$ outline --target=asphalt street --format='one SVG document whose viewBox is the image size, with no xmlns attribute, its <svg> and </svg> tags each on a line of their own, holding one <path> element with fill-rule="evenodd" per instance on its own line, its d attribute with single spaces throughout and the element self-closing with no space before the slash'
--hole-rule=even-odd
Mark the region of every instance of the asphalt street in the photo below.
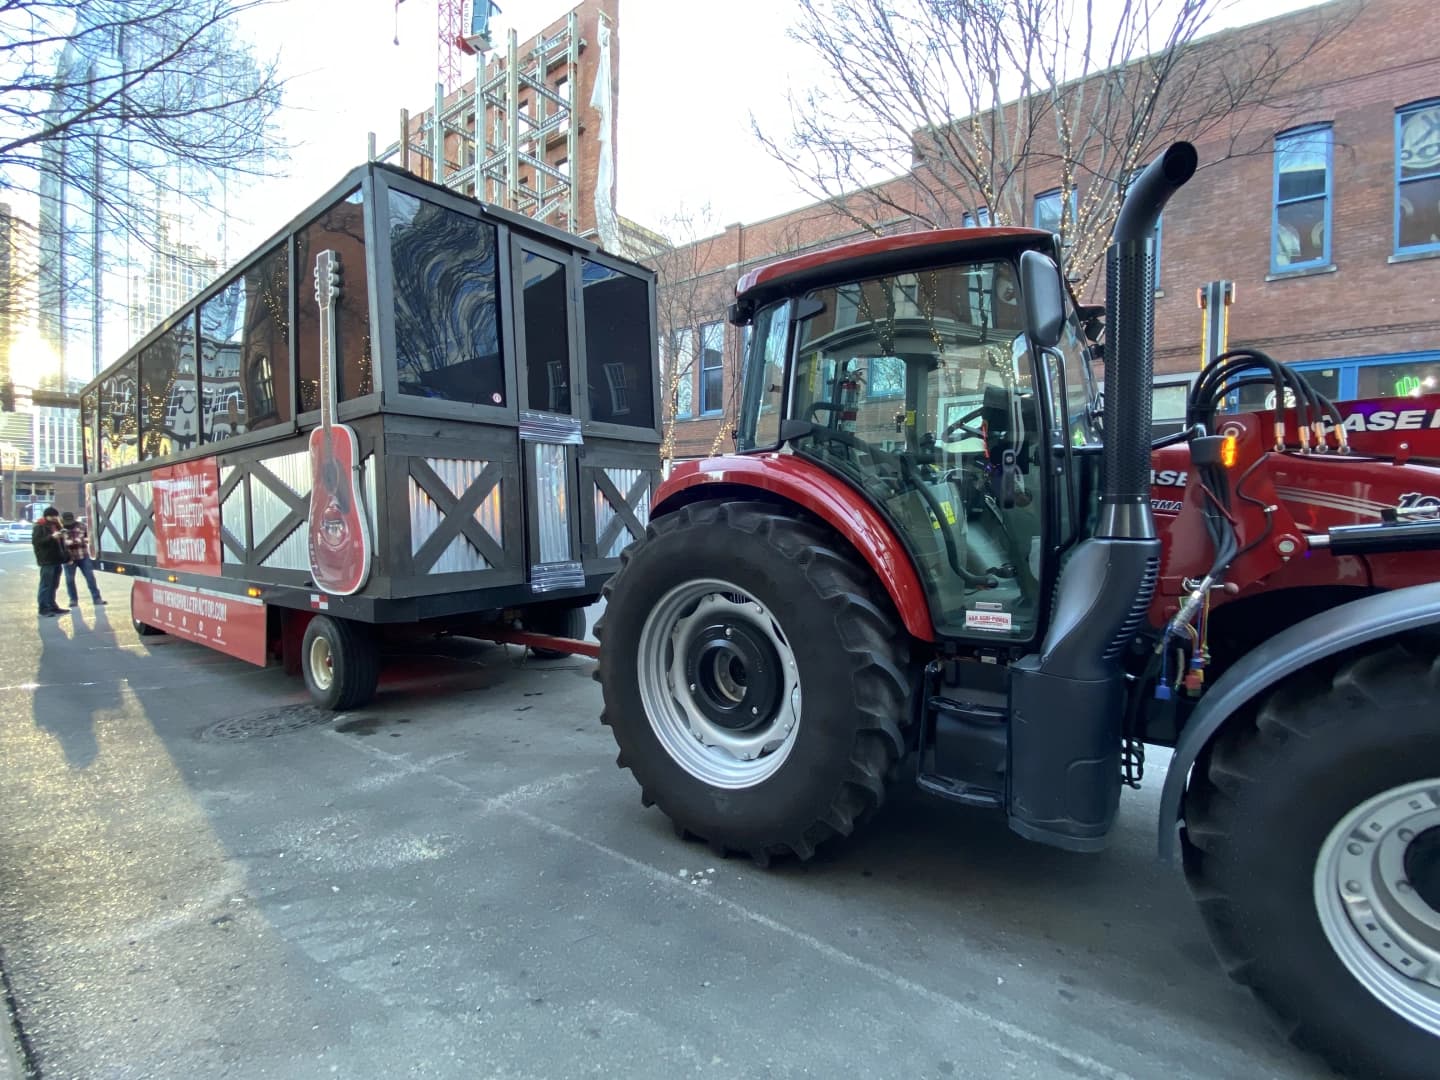
<svg viewBox="0 0 1440 1080">
<path fill-rule="evenodd" d="M 167 637 L 139 639 L 129 624 L 126 582 L 102 577 L 110 607 L 37 621 L 28 547 L 0 554 L 0 949 L 30 1062 L 44 1078 L 647 1077 L 1301 1078 L 1328 1074 L 1276 1038 L 1250 999 L 1220 973 L 1177 871 L 1154 858 L 1157 777 L 1125 803 L 1115 844 L 1101 856 L 1074 856 L 1020 841 L 999 820 L 906 792 L 862 833 L 808 863 L 762 870 L 678 839 L 615 761 L 589 660 L 532 661 L 518 649 L 453 640 L 422 643 L 390 659 L 374 706 L 335 718 L 309 713 L 300 681 Z"/>
</svg>

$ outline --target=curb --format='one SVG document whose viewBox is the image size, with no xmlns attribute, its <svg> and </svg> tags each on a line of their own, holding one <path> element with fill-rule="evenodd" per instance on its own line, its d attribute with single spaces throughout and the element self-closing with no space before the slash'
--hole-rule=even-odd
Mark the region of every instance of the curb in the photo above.
<svg viewBox="0 0 1440 1080">
<path fill-rule="evenodd" d="M 0 1002 L 0 1010 L 4 1010 L 0 1018 L 3 1029 L 0 1033 L 0 1080 L 34 1080 L 39 1075 L 28 1066 L 28 1056 L 23 1045 L 17 1019 L 12 985 L 4 968 L 4 951 L 0 949 L 0 990 L 4 990 Z"/>
</svg>

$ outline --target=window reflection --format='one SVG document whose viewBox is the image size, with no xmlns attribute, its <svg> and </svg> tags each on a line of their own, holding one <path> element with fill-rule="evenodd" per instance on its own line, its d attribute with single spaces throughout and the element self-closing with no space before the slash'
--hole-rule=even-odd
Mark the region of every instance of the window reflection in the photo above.
<svg viewBox="0 0 1440 1080">
<path fill-rule="evenodd" d="M 497 234 L 495 226 L 392 189 L 389 194 L 389 217 L 394 285 L 396 354 L 400 392 L 408 395 L 495 406 L 506 405 L 504 368 L 497 305 L 498 281 Z"/>
<path fill-rule="evenodd" d="M 522 259 L 522 274 L 525 350 L 529 408 L 568 415 L 572 410 L 569 380 L 569 360 L 568 307 L 564 264 L 526 250 Z"/>
<path fill-rule="evenodd" d="M 289 271 L 286 244 L 271 249 L 209 299 L 200 309 L 201 407 L 204 441 L 217 441 L 282 423 L 293 419 L 289 370 Z"/>
<path fill-rule="evenodd" d="M 131 359 L 101 384 L 100 414 L 100 441 L 101 469 L 107 469 L 133 464 L 138 460 L 138 416 L 137 405 L 138 361 Z"/>
<path fill-rule="evenodd" d="M 591 419 L 649 428 L 654 426 L 652 347 L 649 340 L 649 287 L 645 281 L 587 259 L 582 261 L 582 277 L 588 393 Z"/>
<path fill-rule="evenodd" d="M 357 189 L 296 233 L 297 362 L 302 412 L 319 409 L 320 338 L 319 333 L 319 310 L 313 276 L 318 252 L 328 249 L 337 253 L 340 270 L 340 292 L 335 308 L 335 329 L 333 345 L 337 357 L 335 387 L 337 401 L 351 400 L 374 392 L 362 194 Z"/>
</svg>

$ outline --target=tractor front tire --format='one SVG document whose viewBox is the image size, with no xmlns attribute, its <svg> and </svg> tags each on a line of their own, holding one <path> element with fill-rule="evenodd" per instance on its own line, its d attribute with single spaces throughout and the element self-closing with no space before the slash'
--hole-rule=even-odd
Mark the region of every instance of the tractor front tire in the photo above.
<svg viewBox="0 0 1440 1080">
<path fill-rule="evenodd" d="M 320 614 L 309 621 L 302 641 L 301 666 L 306 686 L 316 704 L 327 710 L 340 711 L 361 707 L 373 698 L 378 681 L 379 661 L 373 633 L 368 625 Z"/>
<path fill-rule="evenodd" d="M 1251 988 L 1292 1042 L 1320 1054 L 1344 1073 L 1369 1080 L 1418 1080 L 1440 1076 L 1440 723 L 1440 666 L 1436 636 L 1415 636 L 1357 652 L 1330 667 L 1309 669 L 1276 688 L 1251 716 L 1224 729 L 1197 766 L 1186 796 L 1182 837 L 1186 874 L 1220 959 L 1233 978 Z"/>
<path fill-rule="evenodd" d="M 645 805 L 658 805 L 682 832 L 706 841 L 718 853 L 745 852 L 763 864 L 776 854 L 809 858 L 819 843 L 850 831 L 882 804 L 887 781 L 905 750 L 902 729 L 912 716 L 913 690 L 905 634 L 872 573 L 825 528 L 761 502 L 702 502 L 651 521 L 645 540 L 624 552 L 621 571 L 606 585 L 607 608 L 596 631 L 603 644 L 596 674 L 604 693 L 603 723 L 610 727 L 620 751 L 616 764 L 633 771 Z"/>
</svg>

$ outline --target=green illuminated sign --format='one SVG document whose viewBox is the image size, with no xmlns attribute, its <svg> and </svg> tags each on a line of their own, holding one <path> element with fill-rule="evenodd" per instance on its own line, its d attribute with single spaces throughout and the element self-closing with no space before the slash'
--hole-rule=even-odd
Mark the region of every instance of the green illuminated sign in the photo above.
<svg viewBox="0 0 1440 1080">
<path fill-rule="evenodd" d="M 1421 379 L 1415 376 L 1406 376 L 1396 380 L 1394 384 L 1394 396 L 1406 396 L 1417 393 L 1421 387 Z"/>
</svg>

